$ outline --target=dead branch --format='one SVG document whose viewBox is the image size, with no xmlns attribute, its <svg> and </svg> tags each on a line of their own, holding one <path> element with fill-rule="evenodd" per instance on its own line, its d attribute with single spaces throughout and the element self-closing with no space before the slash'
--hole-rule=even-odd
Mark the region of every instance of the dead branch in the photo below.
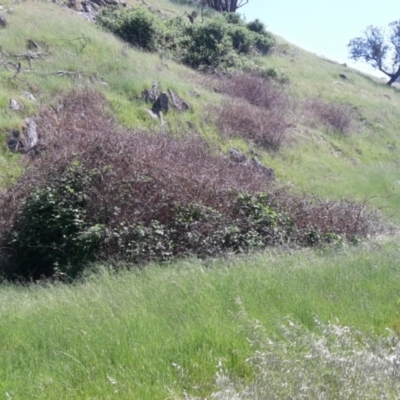
<svg viewBox="0 0 400 400">
<path fill-rule="evenodd" d="M 84 35 L 71 39 L 63 39 L 61 40 L 65 42 L 69 42 L 71 43 L 74 41 L 79 41 L 81 46 L 80 50 L 78 51 L 82 52 L 85 48 L 91 41 L 92 40 Z"/>
<path fill-rule="evenodd" d="M 240 8 L 247 4 L 248 4 L 249 0 L 242 0 L 237 4 L 237 8 Z"/>
</svg>

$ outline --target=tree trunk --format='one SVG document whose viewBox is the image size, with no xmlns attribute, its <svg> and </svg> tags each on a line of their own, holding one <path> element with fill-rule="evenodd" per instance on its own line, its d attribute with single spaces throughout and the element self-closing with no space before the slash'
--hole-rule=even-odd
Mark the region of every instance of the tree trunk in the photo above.
<svg viewBox="0 0 400 400">
<path fill-rule="evenodd" d="M 207 3 L 209 7 L 214 9 L 220 12 L 236 12 L 238 0 L 207 0 Z"/>
<path fill-rule="evenodd" d="M 400 65 L 398 69 L 396 72 L 396 73 L 390 75 L 390 79 L 387 83 L 388 86 L 391 86 L 400 76 Z"/>
</svg>

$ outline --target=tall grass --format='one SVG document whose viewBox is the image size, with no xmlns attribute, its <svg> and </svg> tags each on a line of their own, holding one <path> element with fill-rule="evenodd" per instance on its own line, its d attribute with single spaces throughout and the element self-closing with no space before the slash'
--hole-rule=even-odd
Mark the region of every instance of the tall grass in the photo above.
<svg viewBox="0 0 400 400">
<path fill-rule="evenodd" d="M 248 361 L 257 369 L 255 380 L 248 384 L 232 379 L 221 363 L 216 374 L 216 383 L 219 389 L 210 396 L 216 400 L 269 399 L 280 399 L 284 398 L 303 399 L 397 399 L 400 393 L 400 342 L 397 334 L 375 340 L 349 327 L 331 323 L 326 324 L 316 321 L 318 327 L 317 332 L 311 333 L 299 325 L 290 321 L 286 321 L 282 326 L 282 340 L 272 340 L 262 332 L 262 324 L 254 324 L 256 351 Z"/>
<path fill-rule="evenodd" d="M 109 398 L 113 397 L 150 399 L 181 398 L 185 390 L 191 396 L 206 397 L 219 391 L 214 378 L 220 360 L 235 384 L 252 385 L 260 377 L 258 367 L 264 368 L 256 356 L 253 363 L 246 362 L 256 350 L 247 339 L 254 339 L 254 319 L 260 321 L 266 335 L 276 343 L 270 348 L 276 362 L 271 366 L 275 384 L 297 377 L 286 374 L 277 375 L 279 368 L 292 360 L 300 360 L 292 366 L 313 382 L 318 380 L 321 389 L 330 387 L 326 370 L 316 368 L 324 354 L 316 352 L 313 364 L 309 366 L 304 358 L 313 342 L 321 340 L 334 340 L 331 349 L 332 357 L 345 357 L 344 364 L 360 359 L 347 348 L 336 347 L 334 334 L 325 335 L 324 330 L 330 322 L 358 330 L 362 339 L 355 348 L 368 354 L 376 351 L 364 346 L 363 341 L 386 335 L 386 327 L 398 332 L 400 328 L 400 312 L 398 307 L 399 251 L 395 244 L 321 252 L 305 251 L 287 254 L 281 251 L 240 258 L 210 261 L 205 265 L 195 260 L 187 260 L 164 268 L 153 266 L 139 272 L 107 273 L 107 263 L 102 266 L 102 273 L 70 286 L 60 284 L 24 287 L 0 285 L 0 393 L 19 399 L 43 398 L 50 399 Z M 280 327 L 286 316 L 298 326 L 292 333 L 299 341 L 289 340 Z M 323 326 L 316 323 L 316 316 Z"/>
</svg>

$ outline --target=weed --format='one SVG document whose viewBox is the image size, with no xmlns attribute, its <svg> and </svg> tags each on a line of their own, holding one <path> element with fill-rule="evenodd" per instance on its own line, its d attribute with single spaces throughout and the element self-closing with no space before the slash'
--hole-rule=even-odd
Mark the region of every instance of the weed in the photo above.
<svg viewBox="0 0 400 400">
<path fill-rule="evenodd" d="M 214 399 L 221 400 L 235 399 L 239 400 L 261 398 L 267 393 L 269 399 L 293 398 L 300 399 L 347 399 L 351 398 L 374 399 L 393 399 L 398 397 L 400 392 L 400 340 L 394 333 L 385 338 L 371 339 L 357 331 L 345 326 L 330 323 L 326 324 L 316 320 L 316 332 L 311 332 L 302 326 L 289 321 L 283 325 L 280 339 L 272 340 L 265 336 L 260 341 L 262 327 L 259 323 L 255 329 L 257 333 L 257 349 L 252 357 L 248 360 L 257 370 L 256 379 L 248 385 L 232 380 L 220 363 L 215 382 L 219 389 L 210 396 Z"/>
<path fill-rule="evenodd" d="M 282 144 L 290 124 L 288 115 L 289 111 L 289 99 L 286 93 L 282 89 L 269 80 L 254 74 L 247 73 L 233 76 L 222 81 L 221 88 L 222 92 L 228 94 L 231 99 L 224 102 L 218 111 L 218 125 L 222 133 L 228 136 L 241 137 L 254 141 L 258 145 L 270 150 L 278 150 Z"/>
<path fill-rule="evenodd" d="M 310 116 L 326 126 L 326 127 L 342 134 L 347 134 L 356 128 L 356 121 L 357 115 L 353 107 L 347 103 L 333 103 L 325 101 L 320 98 L 315 98 L 305 102 L 305 107 Z"/>
</svg>

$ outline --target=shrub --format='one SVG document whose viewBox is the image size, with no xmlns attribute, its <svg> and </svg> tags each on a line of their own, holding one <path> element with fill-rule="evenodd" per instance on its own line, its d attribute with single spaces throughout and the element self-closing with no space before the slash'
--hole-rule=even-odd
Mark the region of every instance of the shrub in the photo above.
<svg viewBox="0 0 400 400">
<path fill-rule="evenodd" d="M 250 73 L 242 73 L 233 75 L 223 80 L 221 84 L 221 89 L 223 93 L 225 93 L 234 98 L 238 98 L 246 100 L 251 104 L 266 109 L 270 109 L 277 108 L 281 109 L 283 113 L 288 113 L 290 103 L 288 96 L 282 88 L 264 77 L 260 74 Z"/>
<path fill-rule="evenodd" d="M 94 174 L 87 171 L 78 164 L 74 164 L 60 175 L 60 171 L 50 167 L 48 174 L 47 185 L 36 189 L 26 198 L 11 235 L 8 239 L 14 246 L 13 250 L 19 254 L 12 266 L 12 275 L 17 276 L 29 277 L 36 279 L 42 276 L 52 276 L 57 273 L 74 277 L 80 272 L 85 264 L 93 259 L 99 245 L 101 234 L 101 225 L 95 225 L 89 226 L 86 222 L 85 198 L 93 183 L 92 180 L 96 178 Z"/>
<path fill-rule="evenodd" d="M 228 34 L 229 30 L 228 25 L 223 23 L 221 18 L 217 18 L 201 25 L 195 24 L 186 27 L 184 36 L 185 38 L 182 43 L 184 49 L 182 59 L 185 64 L 195 68 L 213 67 L 215 69 L 226 69 L 234 67 L 238 62 L 236 54 L 233 47 L 232 41 Z"/>
<path fill-rule="evenodd" d="M 328 128 L 343 134 L 351 133 L 351 130 L 356 128 L 356 118 L 357 116 L 354 107 L 347 103 L 332 103 L 325 101 L 320 98 L 316 98 L 309 100 L 305 103 L 305 107 L 311 117 L 322 123 Z"/>
<path fill-rule="evenodd" d="M 253 32 L 257 33 L 261 35 L 267 35 L 268 32 L 266 30 L 265 24 L 261 21 L 258 19 L 254 19 L 256 20 L 251 21 L 246 25 L 249 30 Z"/>
<path fill-rule="evenodd" d="M 138 7 L 127 10 L 116 8 L 105 8 L 101 10 L 97 17 L 97 23 L 108 29 L 126 41 L 145 50 L 151 51 L 155 51 L 159 48 L 163 35 L 163 25 L 161 20 L 148 10 L 142 7 Z"/>
<path fill-rule="evenodd" d="M 282 85 L 289 83 L 289 77 L 284 73 L 278 71 L 277 69 L 270 67 L 271 68 L 260 69 L 259 73 L 261 77 L 271 80 L 272 80 Z"/>
<path fill-rule="evenodd" d="M 239 14 L 238 13 L 225 12 L 223 15 L 227 23 L 228 22 L 230 24 L 241 25 L 245 24 L 244 23 L 243 17 Z"/>
<path fill-rule="evenodd" d="M 127 10 L 123 9 L 107 8 L 101 11 L 97 18 L 97 23 L 134 45 L 150 51 L 160 51 L 168 54 L 173 58 L 195 68 L 226 71 L 233 68 L 241 68 L 251 64 L 250 60 L 238 55 L 250 55 L 254 49 L 266 54 L 274 42 L 273 36 L 265 31 L 261 34 L 249 29 L 243 22 L 240 16 L 232 13 L 228 13 L 207 19 L 201 24 L 190 24 L 180 17 L 164 20 L 147 9 L 140 7 Z"/>
<path fill-rule="evenodd" d="M 271 49 L 275 43 L 275 38 L 269 33 L 265 35 L 255 35 L 254 41 L 254 45 L 257 50 L 262 54 L 264 55 L 268 54 Z"/>
<path fill-rule="evenodd" d="M 109 117 L 104 99 L 97 92 L 85 91 L 67 95 L 60 111 L 43 109 L 37 121 L 41 141 L 34 157 L 26 159 L 27 167 L 24 174 L 16 183 L 0 193 L 0 272 L 9 279 L 38 279 L 51 276 L 79 277 L 85 263 L 96 258 L 117 258 L 140 264 L 152 260 L 164 260 L 187 254 L 194 254 L 201 257 L 218 255 L 225 251 L 240 252 L 282 243 L 295 243 L 301 245 L 317 245 L 334 241 L 363 237 L 375 229 L 377 224 L 362 204 L 343 202 L 326 202 L 294 195 L 283 189 L 277 191 L 263 175 L 248 164 L 242 165 L 211 151 L 210 146 L 199 137 L 186 135 L 178 139 L 166 134 L 153 134 L 146 132 L 128 132 L 118 127 Z"/>
<path fill-rule="evenodd" d="M 218 126 L 222 133 L 229 136 L 238 137 L 242 137 L 246 139 L 252 140 L 259 145 L 274 151 L 278 150 L 285 138 L 286 133 L 289 126 L 288 120 L 289 101 L 288 97 L 283 90 L 270 81 L 257 75 L 251 74 L 241 74 L 230 77 L 224 80 L 221 88 L 223 92 L 234 98 L 234 100 L 225 101 L 218 111 Z"/>
<path fill-rule="evenodd" d="M 229 27 L 228 32 L 229 37 L 231 38 L 233 47 L 237 53 L 242 54 L 249 54 L 254 46 L 255 40 L 254 34 L 250 31 L 244 26 L 233 25 Z"/>
<path fill-rule="evenodd" d="M 240 137 L 252 141 L 258 145 L 263 147 L 268 150 L 277 151 L 284 141 L 288 125 L 282 117 L 282 114 L 279 109 L 266 110 L 243 101 L 233 99 L 224 101 L 218 111 L 218 127 L 223 135 L 234 137 Z"/>
</svg>

